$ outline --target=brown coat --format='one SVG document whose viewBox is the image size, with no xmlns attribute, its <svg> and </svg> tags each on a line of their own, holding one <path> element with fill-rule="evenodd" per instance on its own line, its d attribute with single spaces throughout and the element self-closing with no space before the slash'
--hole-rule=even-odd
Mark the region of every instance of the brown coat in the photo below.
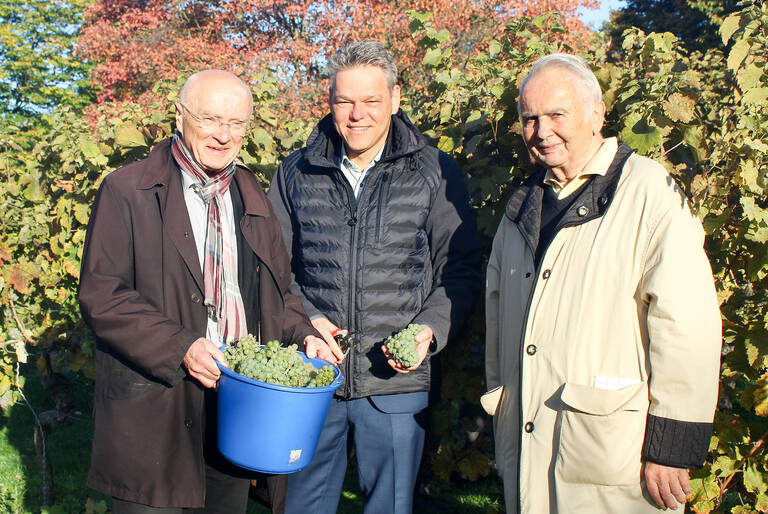
<svg viewBox="0 0 768 514">
<path fill-rule="evenodd" d="M 181 362 L 190 344 L 205 334 L 206 316 L 203 304 L 203 279 L 177 169 L 166 141 L 157 145 L 148 158 L 120 169 L 104 178 L 94 204 L 85 243 L 79 292 L 82 313 L 97 337 L 94 407 L 95 430 L 88 486 L 121 499 L 162 507 L 201 507 L 204 500 L 203 419 L 203 388 L 186 374 Z M 298 299 L 287 292 L 290 280 L 290 263 L 276 218 L 255 177 L 246 168 L 238 167 L 234 177 L 242 196 L 245 214 L 239 221 L 240 240 L 258 256 L 260 322 L 261 339 L 300 342 L 313 331 Z M 246 303 L 246 310 L 255 308 Z"/>
</svg>

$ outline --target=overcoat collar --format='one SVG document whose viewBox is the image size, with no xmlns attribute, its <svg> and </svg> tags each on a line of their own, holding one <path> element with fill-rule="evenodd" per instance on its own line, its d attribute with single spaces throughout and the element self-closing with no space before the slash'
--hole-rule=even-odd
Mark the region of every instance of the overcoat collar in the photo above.
<svg viewBox="0 0 768 514">
<path fill-rule="evenodd" d="M 562 218 L 557 229 L 582 224 L 602 216 L 610 207 L 625 163 L 634 151 L 627 144 L 621 143 L 605 175 L 594 175 L 587 183 L 581 192 L 573 193 L 580 195 Z M 518 188 L 513 193 L 506 205 L 505 216 L 517 225 L 527 243 L 534 253 L 537 247 L 540 233 L 541 215 L 544 187 L 550 187 L 542 183 L 547 172 L 543 167 L 535 172 Z"/>
</svg>

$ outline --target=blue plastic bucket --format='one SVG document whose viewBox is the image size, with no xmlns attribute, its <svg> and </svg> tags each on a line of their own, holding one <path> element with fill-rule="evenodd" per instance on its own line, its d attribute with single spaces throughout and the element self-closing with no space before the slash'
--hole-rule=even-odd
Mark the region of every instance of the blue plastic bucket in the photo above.
<svg viewBox="0 0 768 514">
<path fill-rule="evenodd" d="M 238 466 L 255 471 L 274 474 L 293 473 L 308 465 L 312 459 L 334 391 L 342 384 L 343 377 L 339 369 L 334 366 L 335 378 L 330 385 L 322 387 L 304 388 L 276 385 L 247 378 L 219 364 L 221 372 L 218 388 L 218 446 L 224 456 Z M 299 352 L 304 360 L 319 368 L 330 363 L 318 358 L 309 359 L 303 353 Z"/>
</svg>

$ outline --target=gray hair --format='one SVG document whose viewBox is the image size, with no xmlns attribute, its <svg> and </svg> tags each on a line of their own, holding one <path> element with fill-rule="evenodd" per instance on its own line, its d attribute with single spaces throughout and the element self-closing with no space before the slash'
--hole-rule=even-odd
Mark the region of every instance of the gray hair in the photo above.
<svg viewBox="0 0 768 514">
<path fill-rule="evenodd" d="M 557 68 L 571 73 L 575 77 L 575 82 L 580 88 L 584 100 L 592 105 L 596 104 L 602 100 L 602 92 L 598 81 L 588 64 L 586 60 L 581 57 L 573 55 L 561 53 L 555 53 L 540 58 L 534 62 L 530 71 L 520 87 L 520 98 L 528 81 L 536 74 L 550 68 Z M 520 113 L 520 101 L 518 98 L 518 113 Z"/>
<path fill-rule="evenodd" d="M 390 90 L 397 84 L 397 68 L 392 56 L 380 42 L 375 40 L 362 40 L 349 43 L 343 46 L 328 60 L 327 73 L 330 79 L 330 88 L 332 93 L 335 86 L 336 74 L 340 71 L 361 66 L 376 66 L 383 70 L 387 84 Z"/>
</svg>

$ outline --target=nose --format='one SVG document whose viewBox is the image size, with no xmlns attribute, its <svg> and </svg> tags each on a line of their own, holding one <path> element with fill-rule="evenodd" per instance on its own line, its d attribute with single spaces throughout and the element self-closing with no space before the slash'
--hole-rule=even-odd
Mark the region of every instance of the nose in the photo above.
<svg viewBox="0 0 768 514">
<path fill-rule="evenodd" d="M 545 139 L 553 133 L 552 127 L 552 123 L 547 116 L 542 116 L 537 119 L 536 124 L 536 135 L 541 139 Z"/>
<path fill-rule="evenodd" d="M 226 143 L 231 139 L 231 135 L 230 126 L 227 124 L 219 124 L 218 128 L 211 134 L 218 142 L 222 143 Z"/>
<path fill-rule="evenodd" d="M 355 102 L 352 109 L 350 113 L 350 119 L 357 121 L 363 119 L 365 116 L 364 104 Z"/>
</svg>

